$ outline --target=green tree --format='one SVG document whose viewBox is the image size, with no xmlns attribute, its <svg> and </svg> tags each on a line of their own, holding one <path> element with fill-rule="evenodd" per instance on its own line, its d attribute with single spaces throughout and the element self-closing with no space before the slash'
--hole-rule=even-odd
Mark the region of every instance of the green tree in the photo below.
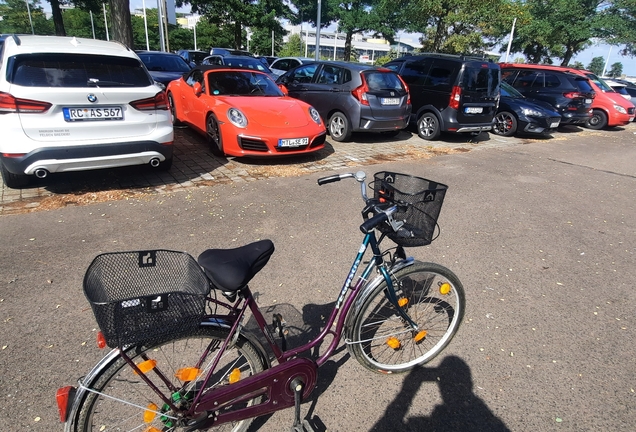
<svg viewBox="0 0 636 432">
<path fill-rule="evenodd" d="M 24 0 L 4 0 L 0 5 L 0 33 L 32 34 L 32 31 L 27 6 Z M 34 33 L 42 35 L 49 35 L 55 33 L 51 22 L 47 20 L 39 1 L 39 0 L 29 2 L 29 5 Z"/>
<path fill-rule="evenodd" d="M 251 37 L 250 44 L 250 51 L 259 55 L 272 55 L 272 32 L 268 29 L 259 29 L 254 30 Z M 283 37 L 284 33 L 278 33 L 274 32 L 274 53 L 279 52 L 283 46 Z"/>
<path fill-rule="evenodd" d="M 600 56 L 596 57 L 594 57 L 588 65 L 587 68 L 590 71 L 599 76 L 602 75 L 604 67 L 604 58 Z"/>
<path fill-rule="evenodd" d="M 623 66 L 621 62 L 616 62 L 611 65 L 611 68 L 609 72 L 607 72 L 607 75 L 611 77 L 621 77 L 623 73 Z"/>
<path fill-rule="evenodd" d="M 300 35 L 298 34 L 293 34 L 289 36 L 288 41 L 282 48 L 279 53 L 278 53 L 280 57 L 299 57 L 304 55 L 304 44 Z"/>
<path fill-rule="evenodd" d="M 584 64 L 579 61 L 576 61 L 570 66 L 575 69 L 584 70 L 585 68 Z"/>
</svg>

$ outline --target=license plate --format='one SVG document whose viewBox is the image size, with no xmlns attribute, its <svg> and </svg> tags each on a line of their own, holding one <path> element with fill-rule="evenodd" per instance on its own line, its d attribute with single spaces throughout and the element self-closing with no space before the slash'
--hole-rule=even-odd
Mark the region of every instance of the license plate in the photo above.
<svg viewBox="0 0 636 432">
<path fill-rule="evenodd" d="M 585 103 L 587 104 L 591 104 L 593 102 L 592 99 L 585 99 Z"/>
<path fill-rule="evenodd" d="M 380 102 L 381 102 L 382 105 L 399 105 L 400 103 L 400 98 L 381 98 Z"/>
<path fill-rule="evenodd" d="M 470 114 L 475 114 L 482 113 L 483 111 L 483 107 L 466 107 L 465 109 L 465 113 Z"/>
<path fill-rule="evenodd" d="M 123 109 L 119 106 L 104 106 L 102 107 L 67 107 L 63 108 L 63 113 L 65 121 L 69 122 L 82 121 L 119 120 L 123 120 Z"/>
<path fill-rule="evenodd" d="M 634 120 L 635 116 L 634 118 L 633 116 L 629 118 L 629 120 L 630 122 Z"/>
<path fill-rule="evenodd" d="M 279 139 L 278 143 L 278 147 L 297 147 L 304 146 L 309 144 L 309 138 L 296 138 L 292 139 Z"/>
<path fill-rule="evenodd" d="M 550 124 L 550 128 L 555 128 L 559 126 L 560 122 L 553 122 Z"/>
</svg>

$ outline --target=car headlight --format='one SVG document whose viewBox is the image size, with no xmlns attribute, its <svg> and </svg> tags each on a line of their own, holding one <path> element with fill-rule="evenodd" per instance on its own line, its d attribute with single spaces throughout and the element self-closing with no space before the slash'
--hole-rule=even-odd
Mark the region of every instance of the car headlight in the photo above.
<svg viewBox="0 0 636 432">
<path fill-rule="evenodd" d="M 318 112 L 315 108 L 311 107 L 309 109 L 309 114 L 316 124 L 320 125 L 321 123 L 321 118 Z"/>
<path fill-rule="evenodd" d="M 623 114 L 627 114 L 627 110 L 623 107 L 619 105 L 614 105 L 614 108 L 619 112 Z"/>
<path fill-rule="evenodd" d="M 527 116 L 539 117 L 543 117 L 544 115 L 543 113 L 537 110 L 532 109 L 528 108 L 523 108 L 522 111 L 523 114 Z"/>
<path fill-rule="evenodd" d="M 248 122 L 246 116 L 238 109 L 234 108 L 230 108 L 227 113 L 228 118 L 230 122 L 234 125 L 238 127 L 243 128 L 247 127 Z"/>
</svg>

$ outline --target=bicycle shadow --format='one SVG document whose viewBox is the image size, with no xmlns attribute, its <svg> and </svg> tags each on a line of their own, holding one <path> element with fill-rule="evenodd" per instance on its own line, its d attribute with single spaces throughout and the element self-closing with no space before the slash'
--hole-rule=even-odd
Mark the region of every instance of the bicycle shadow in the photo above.
<svg viewBox="0 0 636 432">
<path fill-rule="evenodd" d="M 409 431 L 424 431 L 429 430 L 438 432 L 453 431 L 471 431 L 510 432 L 509 428 L 488 407 L 473 391 L 473 383 L 469 366 L 460 358 L 455 356 L 447 356 L 437 368 L 423 367 L 415 368 L 404 378 L 402 388 L 397 396 L 387 407 L 381 419 L 371 428 L 370 432 L 383 432 L 388 430 Z M 424 382 L 437 382 L 443 402 L 435 407 L 430 416 L 414 417 L 407 417 L 409 409 L 416 401 L 415 396 Z"/>
</svg>

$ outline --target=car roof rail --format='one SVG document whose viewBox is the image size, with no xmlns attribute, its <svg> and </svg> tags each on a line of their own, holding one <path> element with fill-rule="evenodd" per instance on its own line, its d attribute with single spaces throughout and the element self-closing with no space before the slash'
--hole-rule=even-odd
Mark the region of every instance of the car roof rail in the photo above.
<svg viewBox="0 0 636 432">
<path fill-rule="evenodd" d="M 412 54 L 407 52 L 407 55 L 412 56 L 424 56 L 431 57 L 444 58 L 464 60 L 470 60 L 487 61 L 494 64 L 494 60 L 485 53 L 479 53 L 469 54 L 465 53 L 459 54 L 439 53 L 431 52 L 421 52 Z"/>
</svg>

